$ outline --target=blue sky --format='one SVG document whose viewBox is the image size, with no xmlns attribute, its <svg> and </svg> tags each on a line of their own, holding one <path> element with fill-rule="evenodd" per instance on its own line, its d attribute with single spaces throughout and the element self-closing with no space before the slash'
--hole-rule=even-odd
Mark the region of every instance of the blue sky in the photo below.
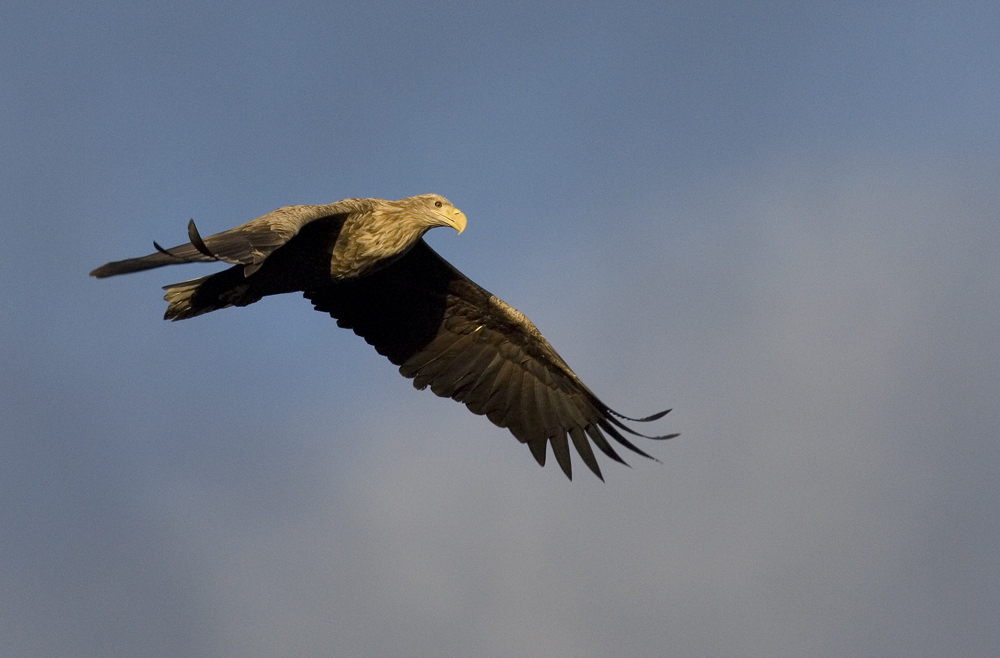
<svg viewBox="0 0 1000 658">
<path fill-rule="evenodd" d="M 588 3 L 173 3 L 163 6 L 15 1 L 0 9 L 2 189 L 0 444 L 0 606 L 0 653 L 22 656 L 698 656 L 989 655 L 1000 650 L 999 484 L 1000 314 L 1000 9 L 993 3 L 592 2 Z M 293 295 L 177 323 L 163 323 L 162 286 L 212 270 L 192 265 L 97 282 L 85 274 L 97 265 L 183 241 L 189 217 L 208 235 L 288 204 L 326 203 L 349 196 L 396 198 L 427 192 L 445 194 L 470 218 L 466 233 L 433 231 L 428 241 L 470 277 L 527 314 L 599 396 L 627 414 L 675 408 L 656 428 L 682 437 L 649 448 L 663 463 L 602 464 L 607 482 L 538 467 L 522 444 L 459 405 L 416 390 L 366 344 Z"/>
</svg>

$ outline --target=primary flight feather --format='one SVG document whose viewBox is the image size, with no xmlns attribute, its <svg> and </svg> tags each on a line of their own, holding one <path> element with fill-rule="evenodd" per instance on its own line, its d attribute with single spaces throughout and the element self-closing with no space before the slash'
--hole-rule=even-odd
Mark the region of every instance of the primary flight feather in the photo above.
<svg viewBox="0 0 1000 658">
<path fill-rule="evenodd" d="M 166 286 L 167 320 L 181 320 L 230 306 L 246 306 L 272 294 L 303 292 L 317 310 L 329 313 L 341 327 L 353 329 L 421 389 L 429 386 L 435 394 L 457 400 L 500 427 L 506 427 L 544 466 L 548 444 L 566 476 L 572 478 L 569 441 L 595 476 L 603 478 L 590 442 L 612 460 L 625 464 L 604 435 L 638 454 L 653 459 L 622 434 L 665 440 L 677 435 L 645 436 L 626 426 L 623 421 L 646 422 L 662 418 L 669 410 L 643 418 L 629 418 L 614 411 L 596 397 L 523 314 L 474 283 L 436 253 L 421 238 L 431 227 L 451 227 L 461 233 L 467 224 L 465 215 L 441 195 L 425 194 L 394 201 L 355 197 L 325 205 L 284 207 L 232 229 L 202 239 L 192 221 L 188 226 L 190 243 L 167 249 L 154 242 L 156 252 L 144 257 L 111 262 L 89 273 L 100 278 L 187 262 L 227 262 L 234 266 L 215 274 Z"/>
</svg>

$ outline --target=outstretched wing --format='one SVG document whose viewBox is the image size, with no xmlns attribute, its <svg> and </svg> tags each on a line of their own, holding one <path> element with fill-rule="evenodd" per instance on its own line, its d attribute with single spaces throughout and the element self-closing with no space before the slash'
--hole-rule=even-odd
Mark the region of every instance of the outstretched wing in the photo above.
<svg viewBox="0 0 1000 658">
<path fill-rule="evenodd" d="M 339 203 L 311 206 L 289 206 L 278 209 L 239 226 L 202 239 L 192 219 L 188 226 L 190 242 L 170 249 L 164 249 L 154 242 L 157 252 L 146 256 L 108 263 L 92 271 L 91 276 L 102 278 L 175 264 L 190 262 L 208 262 L 221 261 L 244 266 L 245 277 L 254 273 L 269 255 L 292 239 L 306 224 L 321 218 L 345 213 L 354 208 L 341 208 Z"/>
<path fill-rule="evenodd" d="M 639 419 L 627 418 L 610 409 L 592 393 L 526 317 L 470 280 L 420 240 L 406 256 L 387 268 L 364 277 L 338 282 L 304 293 L 317 310 L 330 313 L 341 327 L 351 328 L 400 369 L 420 389 L 430 386 L 435 394 L 462 402 L 474 413 L 487 416 L 495 425 L 508 428 L 519 441 L 527 444 L 538 463 L 544 466 L 547 442 L 566 476 L 572 478 L 569 444 L 570 439 L 585 464 L 603 480 L 590 441 L 609 458 L 625 464 L 604 435 L 642 456 L 654 459 L 623 436 L 623 432 L 652 439 L 667 439 L 677 435 L 646 437 L 625 426 L 623 420 L 643 422 L 658 419 L 670 410 Z"/>
</svg>

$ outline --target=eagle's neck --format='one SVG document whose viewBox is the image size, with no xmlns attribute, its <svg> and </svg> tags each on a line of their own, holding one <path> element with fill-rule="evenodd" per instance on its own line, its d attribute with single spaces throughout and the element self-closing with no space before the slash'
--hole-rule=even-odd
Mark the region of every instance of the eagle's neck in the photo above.
<svg viewBox="0 0 1000 658">
<path fill-rule="evenodd" d="M 392 263 L 411 249 L 430 227 L 405 213 L 403 208 L 389 201 L 378 200 L 369 207 L 350 214 L 345 220 L 331 254 L 331 276 L 336 279 L 350 278 L 364 275 Z"/>
</svg>

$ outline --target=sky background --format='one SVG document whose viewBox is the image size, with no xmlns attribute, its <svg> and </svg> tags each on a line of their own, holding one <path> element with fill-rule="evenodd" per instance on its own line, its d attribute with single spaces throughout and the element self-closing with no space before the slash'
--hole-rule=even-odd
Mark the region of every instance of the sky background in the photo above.
<svg viewBox="0 0 1000 658">
<path fill-rule="evenodd" d="M 0 10 L 0 333 L 0 655 L 13 657 L 530 656 L 934 657 L 998 655 L 1000 639 L 1000 4 L 989 2 L 333 2 L 8 2 Z M 576 463 L 573 483 L 552 463 L 542 469 L 511 435 L 453 402 L 417 391 L 363 341 L 292 294 L 178 323 L 164 323 L 161 286 L 210 272 L 212 267 L 171 268 L 99 282 L 86 276 L 97 265 L 184 241 L 189 217 L 208 235 L 285 205 L 326 203 L 350 196 L 397 198 L 428 192 L 444 194 L 469 216 L 467 232 L 432 231 L 428 241 L 467 275 L 529 316 L 599 397 L 630 416 L 675 408 L 651 429 L 682 434 L 666 444 L 643 443 L 663 464 L 636 457 L 627 469 L 602 458 L 603 484 Z"/>
</svg>

